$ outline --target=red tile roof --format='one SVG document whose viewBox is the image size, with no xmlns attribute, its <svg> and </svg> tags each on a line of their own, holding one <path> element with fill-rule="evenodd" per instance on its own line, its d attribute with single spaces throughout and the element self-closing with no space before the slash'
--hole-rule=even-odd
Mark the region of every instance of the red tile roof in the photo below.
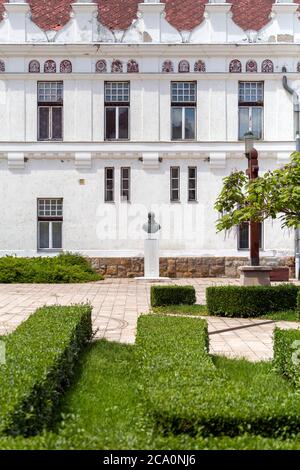
<svg viewBox="0 0 300 470">
<path fill-rule="evenodd" d="M 275 0 L 231 0 L 227 0 L 227 3 L 232 3 L 232 7 L 233 19 L 238 26 L 245 30 L 255 30 L 257 31 L 264 27 L 270 20 L 269 16 L 271 12 L 272 6 Z"/>
<path fill-rule="evenodd" d="M 227 0 L 228 3 L 232 3 L 233 20 L 242 28 L 246 30 L 251 29 L 258 30 L 265 26 L 270 20 L 270 14 L 272 5 L 276 0 Z M 32 10 L 33 20 L 42 30 L 60 29 L 69 21 L 71 8 L 72 0 L 28 0 Z M 139 0 L 90 0 L 98 3 L 99 13 L 99 18 L 102 24 L 111 29 L 117 29 L 122 30 L 127 29 L 136 18 Z M 174 27 L 180 30 L 192 30 L 203 21 L 203 14 L 207 0 L 163 0 L 166 5 L 166 18 Z M 3 14 L 5 0 L 0 0 L 0 21 Z M 300 0 L 293 0 L 297 3 L 300 4 Z"/>
</svg>

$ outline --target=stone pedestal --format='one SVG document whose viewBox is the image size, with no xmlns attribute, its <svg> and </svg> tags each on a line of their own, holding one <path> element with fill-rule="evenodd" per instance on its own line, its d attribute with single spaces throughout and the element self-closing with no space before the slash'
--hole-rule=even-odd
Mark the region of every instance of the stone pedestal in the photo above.
<svg viewBox="0 0 300 470">
<path fill-rule="evenodd" d="M 241 275 L 240 279 L 242 286 L 271 286 L 270 275 L 272 269 L 271 267 L 259 266 L 244 266 L 239 268 Z"/>
<path fill-rule="evenodd" d="M 159 278 L 159 239 L 146 239 L 144 245 L 145 260 L 144 263 L 144 277 L 150 279 Z"/>
</svg>

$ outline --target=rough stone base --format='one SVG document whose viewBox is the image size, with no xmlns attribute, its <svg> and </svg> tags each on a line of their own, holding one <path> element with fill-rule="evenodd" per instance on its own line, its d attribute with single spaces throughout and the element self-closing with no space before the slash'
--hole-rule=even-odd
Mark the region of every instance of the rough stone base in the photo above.
<svg viewBox="0 0 300 470">
<path fill-rule="evenodd" d="M 175 258 L 160 258 L 160 274 L 162 277 L 179 278 L 192 278 L 227 277 L 238 278 L 240 275 L 238 268 L 242 266 L 249 265 L 249 259 L 240 257 L 204 257 L 194 258 L 179 257 Z M 144 262 L 143 258 L 88 258 L 92 266 L 97 272 L 109 278 L 132 278 L 144 276 Z M 294 257 L 277 257 L 273 258 L 261 258 L 261 265 L 266 266 L 285 266 L 289 267 L 291 279 L 295 277 L 295 261 Z"/>
</svg>

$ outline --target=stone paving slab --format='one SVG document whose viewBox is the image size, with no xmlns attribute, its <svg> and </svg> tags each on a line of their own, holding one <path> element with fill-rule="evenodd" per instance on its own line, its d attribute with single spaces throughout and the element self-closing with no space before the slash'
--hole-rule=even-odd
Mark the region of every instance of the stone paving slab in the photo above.
<svg viewBox="0 0 300 470">
<path fill-rule="evenodd" d="M 147 281 L 139 281 L 132 279 L 108 279 L 102 282 L 86 284 L 56 285 L 24 284 L 0 285 L 0 335 L 7 334 L 12 331 L 32 313 L 39 307 L 46 305 L 81 303 L 90 302 L 93 306 L 93 322 L 96 333 L 96 338 L 102 338 L 127 344 L 133 344 L 135 339 L 137 319 L 140 314 L 150 311 L 150 286 L 154 283 Z M 275 325 L 285 328 L 300 328 L 300 324 L 282 321 L 276 322 L 265 320 L 239 319 L 233 319 L 214 317 L 202 317 L 207 319 L 210 338 L 210 353 L 225 355 L 229 357 L 244 357 L 251 361 L 267 360 L 273 357 L 272 336 Z M 166 282 L 170 284 L 191 285 L 195 287 L 197 295 L 197 303 L 205 304 L 205 287 L 219 285 L 239 285 L 239 279 L 177 279 Z"/>
</svg>

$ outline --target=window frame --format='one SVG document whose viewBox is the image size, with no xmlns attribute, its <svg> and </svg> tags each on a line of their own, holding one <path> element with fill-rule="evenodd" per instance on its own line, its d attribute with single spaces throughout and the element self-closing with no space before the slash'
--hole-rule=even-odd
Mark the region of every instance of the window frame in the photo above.
<svg viewBox="0 0 300 470">
<path fill-rule="evenodd" d="M 170 132 L 171 130 L 171 141 L 188 141 L 192 142 L 197 140 L 197 81 L 172 81 L 171 84 L 171 92 L 170 90 L 171 99 L 170 122 L 171 126 Z M 189 84 L 194 85 L 195 89 L 195 101 L 173 101 L 173 86 L 179 84 Z M 194 110 L 194 138 L 186 138 L 186 109 L 191 108 Z M 177 108 L 181 110 L 181 138 L 173 138 L 173 109 Z"/>
<path fill-rule="evenodd" d="M 251 251 L 250 250 L 250 222 L 243 222 L 243 224 L 241 224 L 237 226 L 237 245 L 238 251 L 247 252 Z M 240 245 L 241 238 L 240 236 L 240 232 L 241 226 L 244 224 L 247 224 L 248 226 L 248 248 L 241 248 Z M 260 222 L 260 250 L 264 251 L 264 223 L 262 222 Z"/>
<path fill-rule="evenodd" d="M 37 82 L 37 141 L 42 142 L 62 142 L 64 139 L 64 86 L 64 82 L 59 80 L 45 80 Z M 61 100 L 53 101 L 40 101 L 39 88 L 40 84 L 54 84 L 62 84 Z M 53 108 L 61 109 L 61 138 L 53 138 Z M 48 137 L 43 139 L 40 135 L 40 109 L 48 109 L 48 121 L 49 119 L 48 128 Z"/>
<path fill-rule="evenodd" d="M 131 91 L 131 85 L 130 81 L 122 80 L 124 81 L 115 81 L 109 80 L 104 82 L 104 137 L 105 141 L 129 141 L 130 139 L 131 118 L 130 115 Z M 124 100 L 119 101 L 107 100 L 106 95 L 107 97 L 107 91 L 106 87 L 112 84 L 128 84 L 128 101 Z M 115 109 L 115 132 L 116 136 L 113 138 L 107 138 L 107 108 Z M 120 127 L 119 123 L 120 113 L 119 111 L 121 107 L 127 109 L 128 117 L 127 127 L 127 131 L 128 137 L 124 138 L 120 138 Z"/>
<path fill-rule="evenodd" d="M 115 203 L 115 167 L 105 167 L 104 172 L 104 199 L 105 203 Z M 113 171 L 112 184 L 112 189 L 108 189 L 107 186 L 108 179 L 107 176 L 107 172 L 108 170 L 112 170 Z M 110 201 L 107 197 L 107 195 L 110 190 L 112 193 L 112 198 Z"/>
<path fill-rule="evenodd" d="M 175 203 L 180 203 L 181 199 L 181 194 L 180 175 L 180 166 L 171 166 L 170 169 L 170 202 Z M 172 171 L 177 169 L 178 173 L 178 177 L 176 178 L 175 179 L 172 175 Z M 174 180 L 178 180 L 178 188 L 176 189 L 173 188 L 173 182 Z M 178 191 L 178 197 L 177 199 L 173 198 L 173 194 L 171 193 L 174 191 Z"/>
<path fill-rule="evenodd" d="M 120 170 L 120 196 L 121 202 L 130 203 L 131 201 L 131 167 L 121 167 Z M 123 188 L 123 186 L 124 180 L 128 180 L 128 188 L 127 190 Z M 123 191 L 128 191 L 128 195 L 127 199 L 123 199 Z M 124 169 L 128 171 L 128 178 L 124 178 L 123 173 Z"/>
<path fill-rule="evenodd" d="M 188 202 L 197 202 L 198 200 L 198 175 L 197 166 L 188 166 L 188 182 L 187 186 L 188 196 Z M 193 180 L 195 181 L 195 188 L 193 189 L 190 188 L 190 181 Z M 191 178 L 190 175 L 190 170 L 194 170 L 195 172 L 195 178 Z M 190 198 L 190 191 L 194 191 L 195 193 L 195 198 L 193 199 Z"/>
<path fill-rule="evenodd" d="M 37 250 L 43 252 L 59 252 L 63 251 L 63 198 L 47 198 L 38 198 L 37 201 Z M 50 201 L 50 211 L 51 209 L 51 201 L 60 201 L 61 205 L 61 215 L 40 215 L 40 201 Z M 41 233 L 40 228 L 42 223 L 48 223 L 49 225 L 48 231 L 49 239 L 49 248 L 41 247 L 41 240 L 40 235 Z M 61 230 L 61 247 L 53 247 L 53 224 L 55 223 L 60 224 Z"/>
<path fill-rule="evenodd" d="M 241 81 L 241 79 L 238 83 L 238 140 L 240 141 L 244 140 L 244 136 L 240 135 L 241 116 L 240 109 L 248 109 L 248 124 L 249 122 L 248 129 L 249 131 L 253 132 L 253 121 L 252 117 L 253 113 L 253 108 L 261 109 L 261 137 L 256 136 L 257 140 L 264 140 L 264 98 L 265 86 L 264 81 Z M 240 88 L 241 84 L 261 84 L 262 88 L 262 100 L 252 101 L 245 101 L 241 100 Z M 251 96 L 251 91 L 250 94 Z"/>
</svg>

